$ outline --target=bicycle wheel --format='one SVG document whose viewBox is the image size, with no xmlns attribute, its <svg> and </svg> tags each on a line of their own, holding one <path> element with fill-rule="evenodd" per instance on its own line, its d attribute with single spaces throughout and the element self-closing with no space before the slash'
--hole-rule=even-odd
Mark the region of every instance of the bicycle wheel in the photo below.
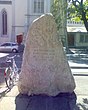
<svg viewBox="0 0 88 110">
<path fill-rule="evenodd" d="M 11 77 L 12 73 L 11 72 L 11 68 L 9 67 L 5 69 L 5 74 L 4 72 L 6 86 L 10 89 L 11 89 L 11 88 L 14 84 L 14 82 L 12 78 Z"/>
<path fill-rule="evenodd" d="M 14 84 L 13 80 L 9 77 L 7 78 L 5 78 L 5 82 L 7 87 L 10 89 L 12 88 Z"/>
</svg>

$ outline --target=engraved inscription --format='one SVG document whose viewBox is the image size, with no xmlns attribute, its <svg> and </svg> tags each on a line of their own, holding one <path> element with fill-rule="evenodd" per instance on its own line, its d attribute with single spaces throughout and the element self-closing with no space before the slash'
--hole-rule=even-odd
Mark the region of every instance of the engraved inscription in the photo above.
<svg viewBox="0 0 88 110">
<path fill-rule="evenodd" d="M 33 54 L 33 58 L 40 60 L 47 60 L 48 58 L 49 61 L 54 59 L 55 57 L 55 50 L 53 49 L 50 50 L 46 49 L 34 49 Z"/>
</svg>

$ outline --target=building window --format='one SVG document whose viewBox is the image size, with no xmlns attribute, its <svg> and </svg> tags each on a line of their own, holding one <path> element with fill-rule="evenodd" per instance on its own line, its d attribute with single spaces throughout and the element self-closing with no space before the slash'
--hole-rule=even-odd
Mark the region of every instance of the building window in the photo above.
<svg viewBox="0 0 88 110">
<path fill-rule="evenodd" d="M 7 35 L 7 13 L 4 9 L 2 12 L 2 35 Z"/>
<path fill-rule="evenodd" d="M 88 34 L 83 34 L 85 35 L 80 35 L 80 42 L 83 43 L 88 43 Z"/>
<path fill-rule="evenodd" d="M 34 13 L 44 13 L 44 0 L 34 0 Z"/>
</svg>

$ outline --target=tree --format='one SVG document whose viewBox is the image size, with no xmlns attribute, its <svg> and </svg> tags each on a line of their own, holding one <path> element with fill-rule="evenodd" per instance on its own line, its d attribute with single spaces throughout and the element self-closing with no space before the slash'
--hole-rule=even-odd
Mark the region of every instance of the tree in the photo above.
<svg viewBox="0 0 88 110">
<path fill-rule="evenodd" d="M 59 35 L 59 39 L 61 39 L 65 47 L 66 46 L 68 49 L 67 40 L 67 31 L 66 26 L 67 28 L 66 24 L 67 26 L 67 13 L 66 15 L 67 11 L 66 13 L 67 7 L 67 0 L 53 0 L 53 3 L 51 8 L 51 12 L 53 15 L 55 19 L 57 26 Z"/>
<path fill-rule="evenodd" d="M 51 12 L 53 15 L 55 19 L 57 25 L 58 31 L 59 29 L 59 28 L 61 24 L 60 20 L 61 22 L 61 17 L 59 11 L 59 4 L 58 0 L 54 0 L 52 5 L 51 8 Z"/>
<path fill-rule="evenodd" d="M 68 18 L 76 21 L 83 21 L 84 24 L 87 31 L 88 33 L 88 0 L 69 0 L 68 11 Z"/>
</svg>

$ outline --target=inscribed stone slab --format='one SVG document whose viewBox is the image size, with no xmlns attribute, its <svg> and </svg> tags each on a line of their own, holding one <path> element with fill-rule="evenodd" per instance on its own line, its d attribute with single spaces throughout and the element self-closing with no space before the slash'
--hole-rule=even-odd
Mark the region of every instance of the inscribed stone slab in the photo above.
<svg viewBox="0 0 88 110">
<path fill-rule="evenodd" d="M 26 94 L 32 95 L 33 94 L 45 94 L 49 95 L 54 96 L 61 92 L 73 92 L 75 88 L 75 82 L 69 66 L 67 60 L 66 56 L 63 50 L 63 47 L 61 43 L 58 39 L 59 39 L 57 35 L 57 30 L 55 22 L 53 16 L 50 14 L 46 14 L 39 17 L 39 18 L 34 21 L 33 22 L 29 30 L 27 35 L 25 48 L 24 51 L 22 66 L 20 77 L 18 85 L 18 88 L 21 93 Z"/>
</svg>

